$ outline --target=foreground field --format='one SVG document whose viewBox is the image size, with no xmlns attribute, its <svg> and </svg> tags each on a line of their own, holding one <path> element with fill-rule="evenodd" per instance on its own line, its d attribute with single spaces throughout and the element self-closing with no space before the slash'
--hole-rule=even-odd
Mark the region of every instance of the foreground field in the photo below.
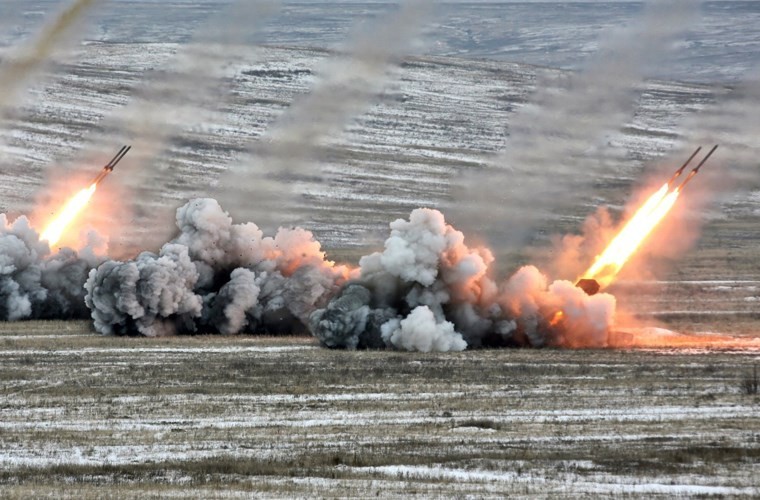
<svg viewBox="0 0 760 500">
<path fill-rule="evenodd" d="M 647 496 L 760 495 L 760 399 L 747 388 L 759 351 L 639 351 L 486 350 L 446 354 L 332 351 L 320 349 L 311 338 L 203 337 L 156 339 L 99 337 L 89 332 L 87 323 L 33 323 L 0 324 L 0 481 L 4 497 L 28 497 L 49 494 L 72 497 L 197 495 L 210 496 L 378 495 L 583 496 L 630 494 Z"/>
</svg>

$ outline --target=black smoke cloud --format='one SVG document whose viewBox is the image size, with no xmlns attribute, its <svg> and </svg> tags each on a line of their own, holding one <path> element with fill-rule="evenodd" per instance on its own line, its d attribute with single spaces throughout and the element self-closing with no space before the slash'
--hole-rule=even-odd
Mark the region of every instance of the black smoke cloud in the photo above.
<svg viewBox="0 0 760 500">
<path fill-rule="evenodd" d="M 130 262 L 107 261 L 91 271 L 85 285 L 87 306 L 90 310 L 96 331 L 105 334 L 139 334 L 150 336 L 197 333 L 303 333 L 310 314 L 319 307 L 323 307 L 350 275 L 350 271 L 327 260 L 310 232 L 299 228 L 290 229 L 280 228 L 274 237 L 266 237 L 254 223 L 233 224 L 232 220 L 214 199 L 195 199 L 178 209 L 176 219 L 179 235 L 161 247 L 159 253 L 143 252 Z"/>
<path fill-rule="evenodd" d="M 552 283 L 534 266 L 524 266 L 505 282 L 498 283 L 490 277 L 491 252 L 486 249 L 468 247 L 464 241 L 464 235 L 446 223 L 442 214 L 436 210 L 418 209 L 411 213 L 409 220 L 398 219 L 390 225 L 392 235 L 386 240 L 384 251 L 365 256 L 360 261 L 360 276 L 346 285 L 327 306 L 312 313 L 309 323 L 311 332 L 324 346 L 334 348 L 362 348 L 387 347 L 404 350 L 427 351 L 463 350 L 468 347 L 491 346 L 535 346 L 556 345 L 569 347 L 604 346 L 614 318 L 615 300 L 610 294 L 600 294 L 590 297 L 570 282 L 558 280 Z M 563 313 L 561 320 L 554 322 L 558 311 Z"/>
<path fill-rule="evenodd" d="M 100 252 L 103 243 L 94 233 L 90 234 L 87 246 L 79 252 L 64 247 L 53 254 L 46 241 L 40 241 L 39 235 L 31 226 L 27 218 L 22 216 L 11 222 L 5 214 L 0 214 L 0 320 L 9 321 L 28 319 L 84 319 L 90 315 L 84 301 L 85 290 L 83 286 L 90 270 L 103 260 L 95 254 Z"/>
</svg>

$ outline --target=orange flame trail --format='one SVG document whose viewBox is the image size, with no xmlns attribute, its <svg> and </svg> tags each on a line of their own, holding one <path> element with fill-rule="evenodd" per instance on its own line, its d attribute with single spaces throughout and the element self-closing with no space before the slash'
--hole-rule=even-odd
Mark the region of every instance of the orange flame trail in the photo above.
<svg viewBox="0 0 760 500">
<path fill-rule="evenodd" d="M 666 183 L 643 204 L 629 221 L 606 248 L 603 253 L 599 255 L 592 265 L 582 277 L 595 279 L 602 288 L 609 285 L 630 257 L 669 211 L 679 196 L 679 188 L 669 192 L 669 185 Z"/>
<path fill-rule="evenodd" d="M 47 240 L 50 246 L 55 245 L 60 239 L 66 229 L 86 206 L 90 200 L 96 189 L 97 184 L 93 183 L 90 187 L 84 189 L 79 192 L 66 203 L 60 213 L 50 222 L 41 235 L 40 240 Z"/>
</svg>

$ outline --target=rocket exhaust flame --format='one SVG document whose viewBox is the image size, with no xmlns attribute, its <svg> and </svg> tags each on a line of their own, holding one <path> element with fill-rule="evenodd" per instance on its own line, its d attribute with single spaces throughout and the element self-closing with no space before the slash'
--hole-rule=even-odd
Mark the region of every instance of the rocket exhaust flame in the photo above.
<svg viewBox="0 0 760 500">
<path fill-rule="evenodd" d="M 104 166 L 102 171 L 94 178 L 89 187 L 81 190 L 65 204 L 63 208 L 47 226 L 40 236 L 40 240 L 47 240 L 50 246 L 55 245 L 61 238 L 66 229 L 87 205 L 95 192 L 98 185 L 114 168 L 128 152 L 132 146 L 123 146 L 111 160 Z"/>
<path fill-rule="evenodd" d="M 649 198 L 617 235 L 583 276 L 597 281 L 602 288 L 609 285 L 630 257 L 638 248 L 671 208 L 678 195 L 678 191 L 668 192 L 668 185 L 664 184 L 660 189 Z"/>
<path fill-rule="evenodd" d="M 89 187 L 84 189 L 79 192 L 65 204 L 61 211 L 45 229 L 39 238 L 42 240 L 47 240 L 50 246 L 55 245 L 60 239 L 66 229 L 84 208 L 90 200 L 96 189 L 97 184 L 93 182 Z"/>
<path fill-rule="evenodd" d="M 700 146 L 689 158 L 659 190 L 649 197 L 607 247 L 581 278 L 595 280 L 601 288 L 608 287 L 628 260 L 671 209 L 688 182 L 697 174 L 699 170 L 716 150 L 719 145 L 715 145 L 677 188 L 672 189 L 672 185 L 683 172 L 686 167 L 702 148 Z"/>
</svg>

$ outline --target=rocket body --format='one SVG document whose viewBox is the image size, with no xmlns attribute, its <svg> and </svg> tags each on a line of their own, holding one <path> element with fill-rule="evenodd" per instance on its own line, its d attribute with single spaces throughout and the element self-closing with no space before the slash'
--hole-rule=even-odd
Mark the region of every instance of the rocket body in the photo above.
<svg viewBox="0 0 760 500">
<path fill-rule="evenodd" d="M 111 160 L 105 165 L 100 173 L 93 179 L 92 184 L 98 185 L 106 176 L 112 172 L 114 168 L 129 151 L 131 148 L 131 146 L 123 146 Z"/>
</svg>

